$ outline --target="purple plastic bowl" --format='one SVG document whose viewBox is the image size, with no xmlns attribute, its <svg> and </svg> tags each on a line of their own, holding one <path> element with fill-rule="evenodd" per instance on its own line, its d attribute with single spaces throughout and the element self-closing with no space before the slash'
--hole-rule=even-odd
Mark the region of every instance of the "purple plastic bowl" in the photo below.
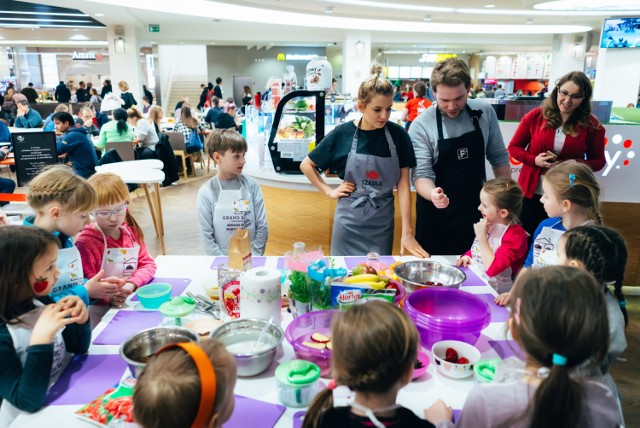
<svg viewBox="0 0 640 428">
<path fill-rule="evenodd" d="M 391 280 L 391 284 L 392 283 L 397 287 L 398 291 L 398 292 L 394 299 L 394 304 L 398 305 L 398 306 L 402 307 L 403 303 L 403 301 L 406 297 L 407 296 L 407 292 L 405 288 L 400 282 L 393 280 Z"/>
<path fill-rule="evenodd" d="M 330 371 L 330 364 L 332 351 L 328 349 L 318 349 L 304 345 L 303 342 L 313 342 L 310 337 L 314 333 L 320 333 L 331 338 L 331 324 L 334 314 L 341 312 L 337 310 L 329 310 L 325 311 L 313 311 L 297 317 L 290 323 L 285 332 L 285 338 L 292 346 L 297 358 L 315 363 L 321 368 L 321 376 L 326 377 Z"/>
<path fill-rule="evenodd" d="M 490 309 L 487 303 L 469 293 L 455 289 L 434 287 L 414 291 L 405 301 L 405 310 L 416 325 L 421 338 L 421 342 L 424 347 L 429 348 L 436 342 L 444 340 L 458 340 L 474 345 L 480 337 L 481 331 L 490 324 Z"/>
</svg>

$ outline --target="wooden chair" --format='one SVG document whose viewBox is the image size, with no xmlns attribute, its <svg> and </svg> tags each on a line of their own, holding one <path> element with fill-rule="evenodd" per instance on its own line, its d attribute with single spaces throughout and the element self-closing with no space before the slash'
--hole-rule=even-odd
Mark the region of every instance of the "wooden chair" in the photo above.
<svg viewBox="0 0 640 428">
<path fill-rule="evenodd" d="M 114 148 L 118 154 L 119 154 L 123 161 L 131 161 L 135 160 L 135 154 L 133 142 L 107 142 L 105 146 L 105 153 Z"/>
<path fill-rule="evenodd" d="M 193 154 L 188 154 L 186 150 L 186 146 L 184 138 L 184 134 L 181 132 L 170 132 L 165 132 L 173 149 L 174 156 L 181 158 L 184 178 L 186 180 L 188 177 L 186 163 L 187 158 L 191 159 L 193 176 L 196 176 L 194 163 L 195 159 Z"/>
</svg>

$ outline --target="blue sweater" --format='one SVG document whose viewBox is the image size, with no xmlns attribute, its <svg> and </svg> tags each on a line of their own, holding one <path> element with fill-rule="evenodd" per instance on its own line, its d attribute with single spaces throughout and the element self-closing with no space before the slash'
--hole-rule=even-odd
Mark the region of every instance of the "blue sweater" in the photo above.
<svg viewBox="0 0 640 428">
<path fill-rule="evenodd" d="M 43 122 L 41 115 L 37 111 L 32 108 L 30 108 L 26 115 L 22 116 L 16 118 L 15 123 L 15 127 L 20 128 L 42 128 Z"/>
<path fill-rule="evenodd" d="M 10 132 L 7 126 L 4 122 L 0 121 L 0 142 L 11 142 L 11 137 Z"/>
<path fill-rule="evenodd" d="M 524 263 L 524 267 L 532 267 L 533 263 L 534 244 L 536 239 L 541 232 L 544 227 L 550 227 L 555 230 L 566 231 L 565 227 L 563 226 L 561 217 L 556 217 L 543 220 L 536 229 L 532 238 L 532 243 L 529 250 L 527 257 Z"/>
<path fill-rule="evenodd" d="M 69 129 L 63 136 L 61 141 L 57 142 L 57 148 L 58 154 L 66 154 L 73 167 L 74 172 L 78 175 L 84 178 L 88 178 L 95 173 L 95 167 L 98 161 L 94 146 L 88 135 L 87 129 L 83 127 L 75 127 Z"/>
</svg>

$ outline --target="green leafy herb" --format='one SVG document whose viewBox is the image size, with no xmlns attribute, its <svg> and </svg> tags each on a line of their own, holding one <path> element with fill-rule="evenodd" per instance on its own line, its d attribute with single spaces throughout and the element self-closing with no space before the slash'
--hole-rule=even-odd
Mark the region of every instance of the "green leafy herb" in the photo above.
<svg viewBox="0 0 640 428">
<path fill-rule="evenodd" d="M 294 300 L 304 303 L 308 303 L 310 299 L 309 298 L 309 291 L 307 283 L 307 276 L 305 273 L 297 271 L 290 271 L 288 278 L 291 282 L 290 289 L 290 297 Z"/>
</svg>

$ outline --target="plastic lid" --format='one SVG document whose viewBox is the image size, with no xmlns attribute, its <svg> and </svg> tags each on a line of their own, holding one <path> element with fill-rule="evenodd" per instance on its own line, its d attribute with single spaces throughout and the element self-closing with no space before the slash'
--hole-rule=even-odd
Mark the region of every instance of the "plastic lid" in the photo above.
<svg viewBox="0 0 640 428">
<path fill-rule="evenodd" d="M 484 382 L 492 382 L 494 379 L 496 368 L 502 361 L 499 359 L 492 359 L 490 360 L 483 360 L 479 361 L 475 364 L 474 369 L 475 374 L 478 379 Z"/>
<path fill-rule="evenodd" d="M 162 304 L 159 309 L 163 316 L 173 318 L 177 318 L 184 317 L 194 312 L 196 305 L 195 300 L 189 297 L 178 296 Z"/>
<path fill-rule="evenodd" d="M 275 374 L 278 382 L 288 386 L 305 386 L 317 381 L 320 376 L 320 369 L 318 365 L 304 360 L 292 360 L 281 364 L 276 369 Z"/>
</svg>

